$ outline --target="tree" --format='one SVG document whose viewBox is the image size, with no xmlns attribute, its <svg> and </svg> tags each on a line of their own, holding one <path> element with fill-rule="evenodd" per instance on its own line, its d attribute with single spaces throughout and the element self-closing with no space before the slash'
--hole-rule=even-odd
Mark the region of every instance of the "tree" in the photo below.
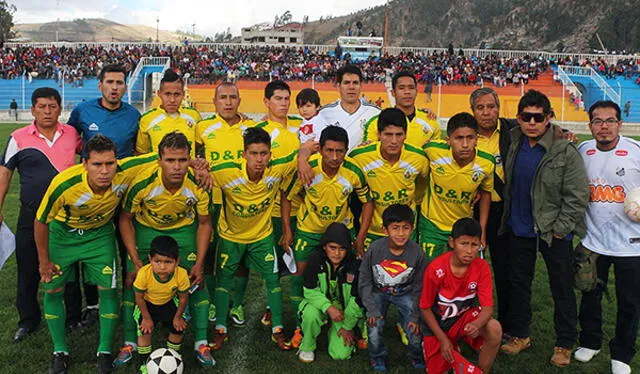
<svg viewBox="0 0 640 374">
<path fill-rule="evenodd" d="M 5 42 L 10 39 L 15 37 L 15 32 L 12 30 L 14 25 L 13 20 L 13 15 L 17 10 L 14 4 L 9 4 L 6 0 L 0 0 L 0 47 L 3 47 Z"/>
</svg>

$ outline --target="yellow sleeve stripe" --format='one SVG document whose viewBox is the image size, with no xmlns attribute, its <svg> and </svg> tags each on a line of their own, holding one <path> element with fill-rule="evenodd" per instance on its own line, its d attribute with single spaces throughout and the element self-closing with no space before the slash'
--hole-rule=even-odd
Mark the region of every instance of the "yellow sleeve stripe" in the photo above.
<svg viewBox="0 0 640 374">
<path fill-rule="evenodd" d="M 155 171 L 152 175 L 145 179 L 140 181 L 131 187 L 127 194 L 123 208 L 126 212 L 131 212 L 132 204 L 134 197 L 141 191 L 155 181 L 158 175 L 158 171 Z"/>
<path fill-rule="evenodd" d="M 82 174 L 76 174 L 70 178 L 58 184 L 53 191 L 47 200 L 47 204 L 41 215 L 38 217 L 38 221 L 45 223 L 49 215 L 50 211 L 54 204 L 66 190 L 81 182 L 82 180 Z"/>
</svg>

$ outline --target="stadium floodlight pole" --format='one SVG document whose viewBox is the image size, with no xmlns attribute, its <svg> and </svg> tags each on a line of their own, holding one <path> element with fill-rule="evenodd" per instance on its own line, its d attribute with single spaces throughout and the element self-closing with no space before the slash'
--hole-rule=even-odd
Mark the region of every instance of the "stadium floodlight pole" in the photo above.
<svg viewBox="0 0 640 374">
<path fill-rule="evenodd" d="M 156 43 L 159 43 L 159 17 L 157 17 L 156 21 L 157 25 L 156 30 Z"/>
<path fill-rule="evenodd" d="M 388 45 L 388 35 L 389 15 L 389 1 L 387 0 L 387 1 L 385 5 L 385 17 L 384 34 L 383 47 L 387 47 Z"/>
</svg>

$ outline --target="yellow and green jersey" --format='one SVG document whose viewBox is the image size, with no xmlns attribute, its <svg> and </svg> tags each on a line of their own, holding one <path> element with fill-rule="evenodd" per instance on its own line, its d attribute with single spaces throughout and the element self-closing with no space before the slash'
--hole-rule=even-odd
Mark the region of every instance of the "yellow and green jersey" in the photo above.
<svg viewBox="0 0 640 374">
<path fill-rule="evenodd" d="M 246 170 L 246 160 L 242 159 L 238 162 L 230 162 L 218 164 L 212 168 L 212 176 L 214 180 L 214 184 L 222 190 L 222 207 L 218 227 L 218 235 L 224 239 L 232 242 L 246 244 L 256 242 L 270 235 L 273 231 L 271 219 L 271 211 L 275 204 L 276 199 L 283 187 L 282 183 L 296 170 L 297 151 L 285 157 L 278 159 L 272 159 L 264 172 L 262 179 L 256 182 L 250 181 Z"/>
<path fill-rule="evenodd" d="M 136 152 L 140 153 L 157 152 L 158 146 L 165 135 L 175 131 L 182 133 L 186 136 L 191 146 L 191 157 L 195 157 L 195 127 L 197 122 L 201 119 L 199 114 L 195 109 L 183 107 L 179 108 L 178 112 L 174 114 L 168 114 L 161 106 L 150 110 L 143 114 L 140 119 L 139 128 L 136 141 Z"/>
<path fill-rule="evenodd" d="M 175 272 L 165 281 L 160 280 L 153 271 L 151 264 L 147 264 L 140 269 L 133 284 L 133 289 L 137 292 L 144 293 L 144 299 L 149 302 L 155 305 L 163 305 L 171 301 L 176 294 L 189 292 L 190 282 L 187 270 L 181 267 L 176 267 Z"/>
<path fill-rule="evenodd" d="M 415 117 L 411 120 L 407 119 L 408 123 L 407 130 L 407 135 L 405 143 L 412 145 L 415 147 L 422 148 L 431 140 L 440 140 L 441 136 L 441 130 L 437 121 L 429 119 L 427 113 L 419 109 L 415 111 Z M 377 129 L 378 116 L 375 116 L 368 121 L 365 125 L 364 138 L 363 142 L 372 141 L 378 141 L 378 127 Z"/>
<path fill-rule="evenodd" d="M 371 194 L 375 204 L 373 218 L 368 233 L 373 235 L 384 236 L 382 214 L 387 207 L 394 204 L 406 204 L 416 211 L 416 180 L 419 176 L 426 178 L 429 166 L 429 162 L 423 150 L 405 143 L 398 162 L 391 164 L 383 158 L 380 152 L 380 141 L 356 148 L 349 155 L 362 171 L 371 190 Z"/>
<path fill-rule="evenodd" d="M 209 214 L 210 197 L 208 193 L 197 185 L 194 175 L 189 171 L 185 177 L 181 187 L 174 194 L 167 190 L 162 181 L 162 168 L 157 169 L 140 175 L 134 179 L 123 201 L 123 209 L 133 214 L 137 222 L 153 229 L 162 230 L 175 229 L 191 225 L 196 221 L 196 215 L 205 216 Z"/>
<path fill-rule="evenodd" d="M 64 223 L 72 228 L 84 230 L 98 228 L 110 223 L 124 195 L 135 177 L 149 168 L 157 168 L 157 153 L 127 158 L 118 161 L 117 171 L 110 187 L 104 194 L 100 195 L 93 192 L 87 181 L 87 173 L 82 164 L 76 165 L 61 172 L 52 180 L 42 200 L 36 215 L 38 221 L 47 224 L 54 220 Z"/>
<path fill-rule="evenodd" d="M 304 195 L 298 214 L 297 229 L 308 233 L 321 234 L 325 232 L 327 227 L 333 222 L 341 222 L 349 228 L 353 227 L 354 218 L 348 206 L 350 193 L 355 192 L 360 200 L 365 203 L 371 200 L 370 190 L 362 171 L 351 158 L 346 157 L 342 165 L 335 176 L 330 177 L 325 174 L 322 168 L 322 158 L 320 154 L 315 154 L 308 160 L 315 176 L 309 186 L 305 186 L 294 176 L 285 191 L 288 199 L 292 200 L 301 193 Z"/>
<path fill-rule="evenodd" d="M 221 163 L 232 162 L 238 162 L 242 159 L 242 155 L 244 148 L 243 137 L 243 133 L 247 128 L 255 126 L 255 122 L 247 117 L 241 116 L 241 122 L 230 126 L 228 122 L 218 115 L 215 114 L 210 117 L 197 123 L 195 133 L 195 140 L 197 144 L 203 147 L 205 159 L 208 161 L 211 168 Z M 222 204 L 221 191 L 215 187 L 212 193 L 214 204 Z"/>
<path fill-rule="evenodd" d="M 445 231 L 451 231 L 452 226 L 458 219 L 472 216 L 472 203 L 478 188 L 491 193 L 493 189 L 494 159 L 489 153 L 476 149 L 476 155 L 473 161 L 463 167 L 458 166 L 454 159 L 450 146 L 444 141 L 432 141 L 425 146 L 424 150 L 430 162 L 429 166 L 430 170 L 426 195 L 421 204 L 421 215 L 430 221 L 439 229 Z"/>
<path fill-rule="evenodd" d="M 490 137 L 486 137 L 481 135 L 478 136 L 477 146 L 490 154 L 494 157 L 495 161 L 495 173 L 501 181 L 505 182 L 505 180 L 503 164 L 499 146 L 500 132 L 500 121 L 498 121 L 498 125 Z M 502 200 L 499 195 L 494 189 L 491 196 L 493 202 L 498 202 Z"/>
</svg>

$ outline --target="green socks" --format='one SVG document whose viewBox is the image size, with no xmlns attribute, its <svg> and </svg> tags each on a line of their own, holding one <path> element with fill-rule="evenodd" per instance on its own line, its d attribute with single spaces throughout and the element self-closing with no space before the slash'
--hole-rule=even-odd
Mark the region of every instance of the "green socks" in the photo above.
<svg viewBox="0 0 640 374">
<path fill-rule="evenodd" d="M 242 277 L 236 276 L 234 280 L 233 295 L 233 307 L 243 306 L 246 292 L 249 280 L 249 277 Z"/>
<path fill-rule="evenodd" d="M 279 274 L 275 273 L 271 273 L 269 274 L 263 274 L 267 291 L 267 302 L 272 312 L 272 330 L 279 327 L 283 327 L 282 312 L 282 293 L 279 278 Z"/>
<path fill-rule="evenodd" d="M 66 334 L 65 327 L 66 315 L 64 303 L 64 292 L 62 291 L 50 293 L 45 291 L 43 300 L 45 317 L 50 333 L 54 348 L 54 352 L 63 352 L 68 353 L 68 348 L 66 340 Z"/>
<path fill-rule="evenodd" d="M 296 327 L 300 327 L 301 325 L 300 317 L 298 313 L 298 308 L 304 297 L 303 290 L 303 276 L 292 275 L 290 278 L 290 299 L 293 311 L 296 318 Z"/>
<path fill-rule="evenodd" d="M 207 341 L 208 314 L 209 308 L 209 302 L 208 295 L 205 290 L 199 289 L 189 296 L 189 307 L 193 317 L 194 341 Z"/>
<path fill-rule="evenodd" d="M 118 310 L 117 289 L 98 289 L 100 303 L 99 304 L 99 318 L 100 320 L 98 352 L 102 352 L 111 353 L 111 347 L 114 333 L 117 327 L 119 317 Z"/>
<path fill-rule="evenodd" d="M 135 306 L 135 298 L 134 291 L 129 288 L 124 288 L 123 293 L 122 314 L 124 341 L 129 343 L 133 342 L 134 344 L 137 340 L 136 325 L 133 315 L 134 310 Z"/>
</svg>

